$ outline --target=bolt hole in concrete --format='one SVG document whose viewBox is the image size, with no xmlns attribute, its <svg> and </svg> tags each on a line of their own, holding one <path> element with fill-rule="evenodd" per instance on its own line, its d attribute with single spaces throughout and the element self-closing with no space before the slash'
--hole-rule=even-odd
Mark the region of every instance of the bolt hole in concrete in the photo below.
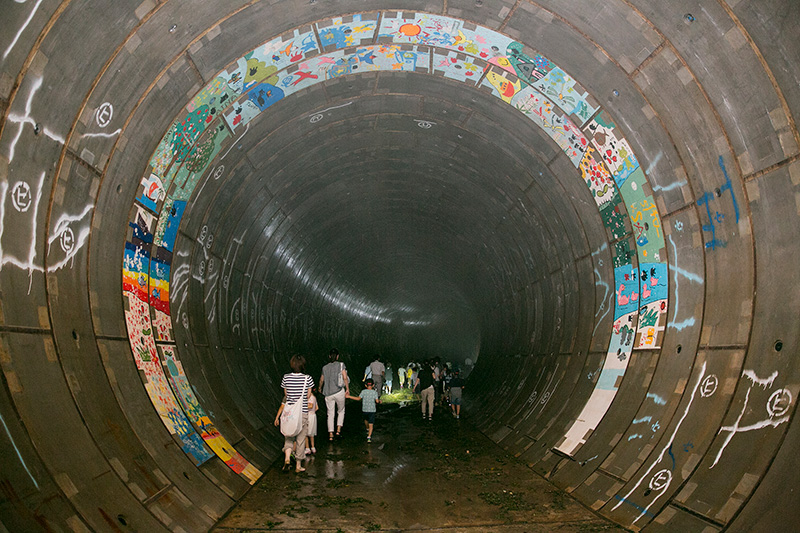
<svg viewBox="0 0 800 533">
<path fill-rule="evenodd" d="M 72 336 L 75 341 L 79 340 L 79 335 L 76 330 L 73 330 L 72 332 Z"/>
<path fill-rule="evenodd" d="M 38 136 L 41 131 L 41 125 L 38 123 L 37 122 L 34 126 L 33 131 L 35 133 L 33 134 Z"/>
<path fill-rule="evenodd" d="M 126 526 L 128 525 L 126 517 L 123 515 L 121 514 L 117 516 L 117 519 L 120 524 L 124 526 Z"/>
<path fill-rule="evenodd" d="M 367 442 L 359 402 L 348 402 L 342 439 L 327 440 L 325 404 L 321 401 L 317 417 L 319 432 L 315 440 L 315 452 L 301 460 L 306 471 L 300 474 L 281 471 L 282 457 L 278 457 L 251 491 L 212 530 L 223 533 L 270 530 L 281 531 L 441 531 L 471 533 L 625 531 L 598 516 L 529 468 L 524 457 L 513 456 L 475 429 L 469 420 L 470 406 L 464 405 L 459 420 L 453 416 L 449 407 L 436 405 L 432 420 L 422 419 L 418 395 L 394 392 L 383 396 L 376 418 L 371 442 Z"/>
<path fill-rule="evenodd" d="M 188 480 L 190 480 L 191 479 L 187 472 L 184 472 L 182 473 L 184 477 Z"/>
<path fill-rule="evenodd" d="M 775 342 L 774 348 L 776 352 L 780 352 L 782 349 L 783 345 L 782 341 L 779 340 Z"/>
<path fill-rule="evenodd" d="M 117 194 L 120 194 L 122 190 L 121 184 L 119 184 L 118 186 L 117 184 L 116 190 Z"/>
<path fill-rule="evenodd" d="M 681 353 L 682 349 L 682 345 L 678 344 L 676 349 L 677 353 Z"/>
</svg>

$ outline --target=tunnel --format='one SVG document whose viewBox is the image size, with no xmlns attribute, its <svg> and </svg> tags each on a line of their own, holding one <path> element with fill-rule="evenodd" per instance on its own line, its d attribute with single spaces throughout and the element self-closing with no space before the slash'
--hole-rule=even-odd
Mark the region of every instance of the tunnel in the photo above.
<svg viewBox="0 0 800 533">
<path fill-rule="evenodd" d="M 294 352 L 319 362 L 336 346 L 350 366 L 377 353 L 394 362 L 437 356 L 468 370 L 470 421 L 491 440 L 596 513 L 632 531 L 775 531 L 797 522 L 798 362 L 800 142 L 795 116 L 800 108 L 800 4 L 793 0 L 608 0 L 473 0 L 374 2 L 311 0 L 192 1 L 4 0 L 0 6 L 0 367 L 1 531 L 208 531 L 271 467 L 283 443 L 272 421 L 281 398 L 280 381 Z"/>
</svg>

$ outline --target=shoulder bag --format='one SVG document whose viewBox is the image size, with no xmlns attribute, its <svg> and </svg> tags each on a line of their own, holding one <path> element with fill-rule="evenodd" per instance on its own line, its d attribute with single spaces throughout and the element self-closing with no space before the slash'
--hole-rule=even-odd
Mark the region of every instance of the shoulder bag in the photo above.
<svg viewBox="0 0 800 533">
<path fill-rule="evenodd" d="M 303 406 L 305 401 L 307 386 L 307 382 L 305 382 L 302 394 L 298 400 L 293 404 L 285 404 L 280 417 L 280 429 L 282 434 L 287 437 L 295 437 L 301 432 L 303 419 Z"/>
</svg>

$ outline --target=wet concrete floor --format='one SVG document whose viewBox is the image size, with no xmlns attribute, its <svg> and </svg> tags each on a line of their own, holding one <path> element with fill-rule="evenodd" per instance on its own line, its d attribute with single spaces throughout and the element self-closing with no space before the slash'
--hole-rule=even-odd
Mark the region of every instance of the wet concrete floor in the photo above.
<svg viewBox="0 0 800 533">
<path fill-rule="evenodd" d="M 465 416 L 458 420 L 439 408 L 432 421 L 422 420 L 418 404 L 380 406 L 371 443 L 367 443 L 359 404 L 348 401 L 343 438 L 328 442 L 324 408 L 318 412 L 320 433 L 316 441 L 316 453 L 304 462 L 306 473 L 281 472 L 282 457 L 277 458 L 271 469 L 217 525 L 213 531 L 220 533 L 270 531 L 317 532 L 412 531 L 488 533 L 547 532 L 608 532 L 625 530 L 600 517 L 542 478 L 477 431 Z"/>
</svg>

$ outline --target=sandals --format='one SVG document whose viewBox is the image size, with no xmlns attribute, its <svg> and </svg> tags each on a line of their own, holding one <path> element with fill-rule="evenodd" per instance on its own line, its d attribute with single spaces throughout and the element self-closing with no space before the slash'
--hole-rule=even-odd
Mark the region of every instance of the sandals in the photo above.
<svg viewBox="0 0 800 533">
<path fill-rule="evenodd" d="M 297 468 L 295 469 L 295 473 L 299 473 L 307 471 L 305 470 L 307 469 L 300 467 L 302 468 Z"/>
<path fill-rule="evenodd" d="M 282 471 L 287 472 L 285 471 L 289 471 L 291 464 L 290 462 L 285 462 L 282 467 Z"/>
</svg>

